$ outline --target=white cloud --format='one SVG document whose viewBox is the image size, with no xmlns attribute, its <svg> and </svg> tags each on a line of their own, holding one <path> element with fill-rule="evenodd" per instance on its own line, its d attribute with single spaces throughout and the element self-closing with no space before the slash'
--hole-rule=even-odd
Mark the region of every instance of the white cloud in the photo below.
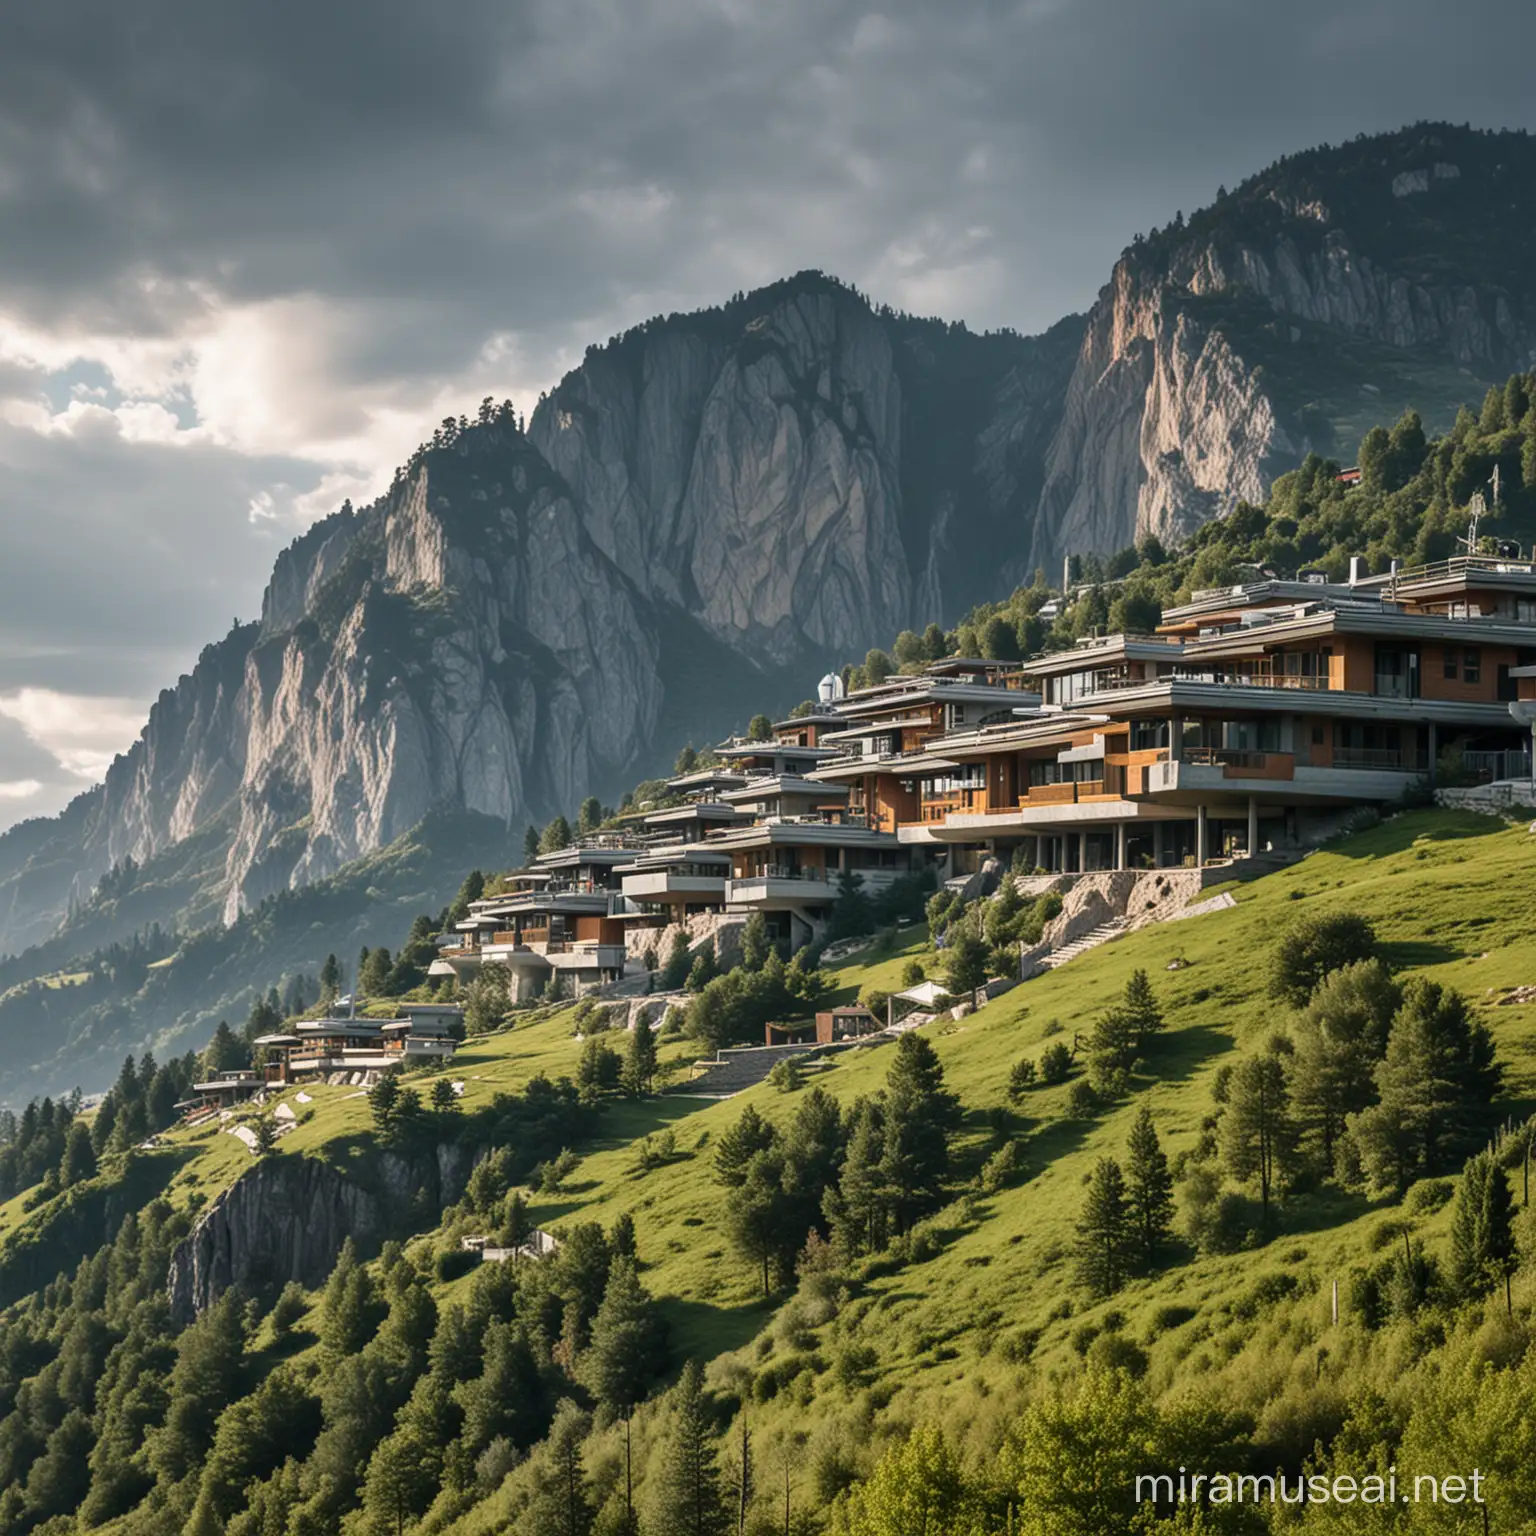
<svg viewBox="0 0 1536 1536">
<path fill-rule="evenodd" d="M 35 779 L 12 781 L 0 781 L 0 800 L 26 800 L 37 796 L 43 788 L 42 781 Z"/>
<path fill-rule="evenodd" d="M 28 738 L 50 755 L 65 773 L 79 780 L 82 786 L 98 781 L 116 755 L 127 750 L 143 727 L 149 701 L 131 698 L 72 695 L 44 688 L 25 688 L 0 696 L 0 715 L 20 726 Z"/>
</svg>

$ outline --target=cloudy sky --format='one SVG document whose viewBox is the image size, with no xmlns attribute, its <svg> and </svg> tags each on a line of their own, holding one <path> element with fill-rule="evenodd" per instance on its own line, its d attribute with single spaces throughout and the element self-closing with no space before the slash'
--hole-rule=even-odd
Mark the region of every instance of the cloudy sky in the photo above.
<svg viewBox="0 0 1536 1536">
<path fill-rule="evenodd" d="M 315 517 L 377 489 L 434 422 L 493 393 L 530 406 L 587 345 L 657 311 L 698 306 L 804 267 L 822 267 L 904 308 L 1031 331 L 1089 304 L 1129 235 L 1198 205 L 1283 152 L 1433 116 L 1491 126 L 1536 126 L 1529 71 L 1536 26 L 1528 0 L 1158 0 L 896 0 L 878 10 L 831 0 L 272 0 L 15 0 L 0 23 L 0 825 L 59 807 L 133 740 L 149 702 L 237 617 L 253 617 L 273 553 Z"/>
</svg>

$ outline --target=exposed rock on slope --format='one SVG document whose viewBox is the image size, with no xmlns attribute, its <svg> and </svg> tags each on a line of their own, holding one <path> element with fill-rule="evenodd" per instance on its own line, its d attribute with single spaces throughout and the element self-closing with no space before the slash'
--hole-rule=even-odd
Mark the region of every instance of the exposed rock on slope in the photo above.
<svg viewBox="0 0 1536 1536">
<path fill-rule="evenodd" d="M 317 1159 L 295 1156 L 271 1157 L 258 1162 L 217 1198 L 172 1255 L 167 1284 L 172 1315 L 180 1323 L 188 1321 L 233 1285 L 280 1285 L 291 1280 L 311 1289 L 324 1282 L 349 1236 L 365 1255 L 394 1227 L 399 1215 L 419 1196 L 436 1209 L 458 1197 L 467 1175 L 470 1157 L 464 1148 L 446 1145 L 427 1163 L 410 1162 L 391 1153 L 379 1158 L 380 1188 L 367 1189 Z"/>
</svg>

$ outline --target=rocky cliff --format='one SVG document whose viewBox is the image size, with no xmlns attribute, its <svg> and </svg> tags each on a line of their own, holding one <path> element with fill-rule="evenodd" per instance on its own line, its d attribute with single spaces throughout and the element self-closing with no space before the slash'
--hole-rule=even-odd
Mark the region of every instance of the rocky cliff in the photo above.
<svg viewBox="0 0 1536 1536">
<path fill-rule="evenodd" d="M 1193 217 L 1131 245 L 1090 313 L 1057 433 L 1047 455 L 1047 476 L 1032 534 L 1032 561 L 1057 569 L 1062 554 L 1114 550 L 1149 532 L 1175 540 L 1243 498 L 1260 500 L 1274 477 L 1311 449 L 1348 458 L 1366 427 L 1415 407 L 1437 428 L 1489 384 L 1536 361 L 1536 284 L 1520 254 L 1536 231 L 1536 148 L 1528 137 L 1422 124 L 1408 130 L 1284 160 Z"/>
<path fill-rule="evenodd" d="M 535 411 L 526 436 L 502 414 L 437 435 L 376 505 L 325 519 L 277 559 L 258 624 L 239 626 L 157 701 L 143 735 L 97 790 L 40 835 L 36 824 L 0 839 L 0 952 L 43 937 L 116 861 L 153 861 L 200 829 L 214 828 L 223 853 L 215 904 L 227 921 L 273 892 L 305 885 L 388 843 L 435 810 L 483 813 L 515 833 L 663 766 L 681 741 L 742 725 L 752 708 L 795 703 L 824 668 L 936 615 L 954 615 L 997 588 L 997 535 L 1020 549 L 1078 333 L 1070 322 L 1043 339 L 989 336 L 876 311 L 850 289 L 812 273 L 714 310 L 654 323 L 593 352 Z"/>
<path fill-rule="evenodd" d="M 411 1160 L 387 1152 L 377 1160 L 377 1187 L 367 1188 L 318 1159 L 278 1155 L 261 1160 L 217 1197 L 173 1254 L 166 1285 L 171 1311 L 177 1323 L 186 1323 L 233 1285 L 279 1286 L 291 1280 L 311 1289 L 323 1284 L 348 1237 L 365 1256 L 398 1226 L 399 1215 L 424 1200 L 434 1212 L 460 1195 L 471 1163 L 468 1151 L 455 1145 L 442 1145 L 432 1158 Z"/>
</svg>

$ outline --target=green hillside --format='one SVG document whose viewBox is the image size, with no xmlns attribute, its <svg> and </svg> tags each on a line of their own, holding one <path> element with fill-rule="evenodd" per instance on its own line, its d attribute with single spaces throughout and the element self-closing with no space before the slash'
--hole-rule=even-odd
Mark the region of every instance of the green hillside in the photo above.
<svg viewBox="0 0 1536 1536">
<path fill-rule="evenodd" d="M 1417 1448 L 1428 1465 L 1419 1405 L 1458 1371 L 1492 1370 L 1479 1392 L 1528 1393 L 1525 1347 L 1536 1297 L 1531 1230 L 1518 1218 L 1523 1266 L 1487 1305 L 1442 1290 L 1396 1318 L 1368 1278 L 1405 1245 L 1447 1269 L 1453 1211 L 1448 1180 L 1420 1180 L 1401 1203 L 1333 1183 L 1293 1190 L 1273 1226 L 1230 1253 L 1196 1253 L 1180 1241 L 1154 1273 L 1096 1300 L 1081 1281 L 1074 1256 L 1088 1178 L 1101 1156 L 1121 1158 L 1144 1105 L 1171 1159 L 1196 1150 L 1222 1069 L 1255 1054 L 1296 1016 L 1266 991 L 1275 938 L 1300 914 L 1365 916 L 1398 980 L 1420 976 L 1459 990 L 1492 1033 L 1506 1076 L 1487 1123 L 1525 1121 L 1536 1098 L 1536 1004 L 1500 1000 L 1536 978 L 1529 920 L 1536 879 L 1526 827 L 1447 811 L 1412 811 L 1234 891 L 1231 908 L 1142 930 L 1003 995 L 971 1016 L 925 1030 L 961 1109 L 942 1204 L 884 1251 L 838 1263 L 763 1296 L 760 1271 L 734 1244 L 714 1153 L 749 1109 L 784 1127 L 818 1085 L 845 1108 L 883 1088 L 897 1046 L 848 1051 L 794 1092 L 764 1084 L 728 1100 L 610 1095 L 501 1134 L 531 1221 L 577 1244 L 583 1222 L 616 1234 L 631 1220 L 641 1279 L 667 1329 L 666 1353 L 632 1422 L 630 1446 L 642 1513 L 665 1492 L 681 1411 L 660 1395 L 689 1357 L 705 1363 L 705 1423 L 732 1466 L 743 1404 L 758 1472 L 753 1529 L 782 1529 L 783 1467 L 789 1466 L 791 1506 L 819 1530 L 840 1489 L 871 1471 L 890 1446 L 942 1447 L 954 1459 L 955 1507 L 935 1531 L 1003 1530 L 1011 1501 L 1021 1529 L 1080 1530 L 1042 1491 L 1005 1499 L 1007 1456 L 1029 1452 L 1029 1433 L 1062 1384 L 1110 1382 L 1147 1422 L 1180 1427 L 1179 1448 L 1223 1446 L 1233 1468 L 1300 1468 L 1315 1443 Z M 407 1265 L 391 1250 L 371 1269 L 391 1305 L 384 1330 L 356 1356 L 337 1356 L 331 1304 L 307 1296 L 286 1331 L 258 1320 L 206 1408 L 244 1426 L 263 1394 L 294 1393 L 298 1424 L 332 1419 L 347 1369 L 389 1356 L 402 1296 L 431 1297 L 440 1333 L 456 1304 L 495 1323 L 492 1264 L 467 1275 L 452 1256 L 459 1236 L 487 1224 L 464 1202 L 442 1213 L 396 1213 Z M 120 1206 L 164 1192 L 155 1222 L 171 1237 L 254 1162 L 232 1135 L 209 1128 L 168 1133 L 159 1149 L 106 1160 L 98 1177 L 28 1212 L 24 1195 L 0 1210 L 0 1286 L 11 1300 L 51 1254 L 90 1251 L 80 1228 L 93 1216 L 108 1237 Z M 80 1478 L 97 1487 L 85 1446 L 105 1442 L 112 1398 L 70 1411 L 67 1368 L 82 1324 L 68 1287 L 7 1312 L 0 1334 L 0 1466 L 17 1492 L 0 1503 L 0 1530 L 77 1530 L 67 1504 L 45 1527 L 45 1465 L 75 1411 Z M 580 1075 L 572 1009 L 556 1009 L 465 1045 L 449 1075 L 465 1088 L 440 1137 L 471 1140 L 551 1079 Z M 1167 1023 L 1117 1102 L 1073 1112 L 1085 1047 L 1069 1082 L 1008 1097 L 1015 1063 L 1088 1034 L 1138 968 L 1149 975 Z M 175 1463 L 151 1402 L 135 1499 L 94 1524 L 118 1532 L 178 1529 L 202 1510 L 231 1531 L 250 1532 L 217 1445 Z M 400 1529 L 465 1532 L 544 1528 L 552 1448 L 466 1474 Z M 368 1472 L 363 1509 L 314 1493 L 314 1466 L 329 1465 L 337 1444 L 312 1428 L 281 1457 L 246 1466 L 284 1513 L 274 1531 L 396 1529 L 379 1510 L 381 1470 Z M 506 1305 L 525 1328 L 544 1315 L 553 1334 L 533 1346 L 546 1418 L 558 1395 L 595 1405 L 586 1353 L 569 1354 L 572 1259 L 523 1264 Z M 375 1151 L 373 1106 L 355 1090 L 320 1087 L 269 1159 L 277 1166 L 315 1157 L 366 1183 Z M 188 1387 L 175 1358 L 221 1309 L 174 1343 L 106 1283 L 99 1358 L 114 1362 L 140 1327 L 156 1337 L 172 1405 Z M 582 1453 L 607 1530 L 621 1529 L 623 1426 L 598 1398 Z M 834 972 L 840 995 L 893 984 L 910 959 L 936 967 L 924 929 L 906 929 Z M 343 1417 L 354 1478 L 360 1478 L 394 1408 L 369 1429 Z M 580 1159 L 547 1191 L 533 1166 L 564 1144 Z M 872 1533 L 916 1528 L 880 1524 L 844 1498 L 837 1528 Z M 408 1421 L 432 1372 L 383 1395 Z M 698 1047 L 665 1037 L 661 1060 L 676 1082 Z M 1017 1165 L 1002 1179 L 982 1169 L 1003 1142 L 1017 1144 Z M 1379 1402 L 1378 1423 L 1362 1443 L 1362 1405 Z M 1342 1295 L 1340 1322 L 1330 1320 L 1333 1281 Z M 410 1079 L 430 1103 L 433 1077 Z M 276 1499 L 286 1474 L 293 1503 Z"/>
</svg>

